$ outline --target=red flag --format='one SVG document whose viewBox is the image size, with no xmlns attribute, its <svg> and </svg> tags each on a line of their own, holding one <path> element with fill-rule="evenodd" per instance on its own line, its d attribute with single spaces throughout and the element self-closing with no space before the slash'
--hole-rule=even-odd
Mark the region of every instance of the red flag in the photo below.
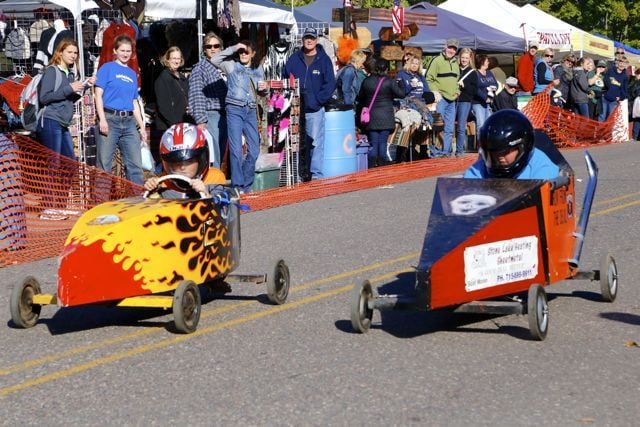
<svg viewBox="0 0 640 427">
<path fill-rule="evenodd" d="M 400 0 L 394 0 L 393 3 L 392 16 L 393 34 L 401 34 L 404 26 L 404 8 L 400 6 Z"/>
</svg>

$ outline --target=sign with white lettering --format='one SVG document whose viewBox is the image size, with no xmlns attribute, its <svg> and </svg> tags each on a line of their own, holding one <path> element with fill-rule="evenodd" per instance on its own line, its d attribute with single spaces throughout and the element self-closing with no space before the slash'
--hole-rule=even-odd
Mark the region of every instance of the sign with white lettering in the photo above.
<svg viewBox="0 0 640 427">
<path fill-rule="evenodd" d="M 534 278 L 538 272 L 538 239 L 535 235 L 494 242 L 465 248 L 464 253 L 465 288 L 467 292 Z"/>
</svg>

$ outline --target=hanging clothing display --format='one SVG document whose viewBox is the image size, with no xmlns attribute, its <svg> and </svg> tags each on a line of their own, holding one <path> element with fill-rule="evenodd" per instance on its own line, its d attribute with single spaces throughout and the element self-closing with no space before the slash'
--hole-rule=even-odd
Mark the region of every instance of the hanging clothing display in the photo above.
<svg viewBox="0 0 640 427">
<path fill-rule="evenodd" d="M 282 75 L 283 70 L 286 63 L 289 58 L 295 51 L 295 47 L 293 44 L 286 41 L 279 41 L 279 42 L 269 47 L 267 51 L 263 65 L 266 80 L 279 80 L 289 77 Z"/>
<path fill-rule="evenodd" d="M 20 60 L 29 59 L 31 56 L 30 41 L 26 31 L 22 28 L 14 28 L 7 36 L 5 42 L 5 54 L 7 58 L 11 58 L 15 60 Z"/>
</svg>

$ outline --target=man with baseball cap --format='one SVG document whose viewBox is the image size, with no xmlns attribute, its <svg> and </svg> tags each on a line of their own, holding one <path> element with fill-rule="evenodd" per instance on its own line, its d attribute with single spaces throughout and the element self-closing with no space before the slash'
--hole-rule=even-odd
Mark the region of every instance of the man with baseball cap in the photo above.
<svg viewBox="0 0 640 427">
<path fill-rule="evenodd" d="M 493 104 L 493 110 L 496 111 L 507 109 L 517 109 L 517 100 L 516 93 L 518 85 L 518 81 L 517 78 L 511 76 L 506 79 L 503 89 L 496 95 Z"/>
<path fill-rule="evenodd" d="M 442 116 L 444 123 L 444 132 L 443 149 L 439 151 L 434 150 L 432 157 L 450 157 L 455 123 L 456 111 L 456 101 L 460 93 L 460 88 L 458 84 L 458 80 L 460 72 L 456 57 L 459 44 L 457 39 L 447 39 L 445 45 L 443 52 L 432 60 L 427 71 L 426 76 L 430 89 L 434 93 L 436 102 L 436 111 Z"/>
<path fill-rule="evenodd" d="M 323 177 L 324 139 L 324 120 L 325 106 L 333 94 L 335 87 L 335 76 L 332 61 L 325 52 L 322 46 L 318 45 L 318 34 L 315 28 L 308 27 L 303 32 L 303 48 L 290 57 L 285 66 L 283 76 L 293 75 L 300 83 L 300 88 L 305 117 L 305 127 L 306 133 L 305 138 L 301 138 L 301 149 L 299 163 L 299 173 L 303 181 Z"/>
</svg>

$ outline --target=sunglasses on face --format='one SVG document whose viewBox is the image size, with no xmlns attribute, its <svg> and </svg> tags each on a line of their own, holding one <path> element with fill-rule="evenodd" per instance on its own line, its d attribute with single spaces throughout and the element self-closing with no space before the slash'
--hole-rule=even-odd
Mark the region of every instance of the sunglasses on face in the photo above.
<svg viewBox="0 0 640 427">
<path fill-rule="evenodd" d="M 250 53 L 250 52 L 244 49 L 240 49 L 236 52 L 240 55 L 249 55 Z"/>
<path fill-rule="evenodd" d="M 221 47 L 221 45 L 219 44 L 206 44 L 208 45 L 204 45 L 205 50 L 206 49 L 210 49 L 215 48 L 217 49 Z"/>
<path fill-rule="evenodd" d="M 616 55 L 620 54 L 624 54 L 626 52 L 615 52 Z"/>
<path fill-rule="evenodd" d="M 545 54 L 544 56 L 549 58 L 553 58 L 555 56 L 551 54 Z"/>
</svg>

